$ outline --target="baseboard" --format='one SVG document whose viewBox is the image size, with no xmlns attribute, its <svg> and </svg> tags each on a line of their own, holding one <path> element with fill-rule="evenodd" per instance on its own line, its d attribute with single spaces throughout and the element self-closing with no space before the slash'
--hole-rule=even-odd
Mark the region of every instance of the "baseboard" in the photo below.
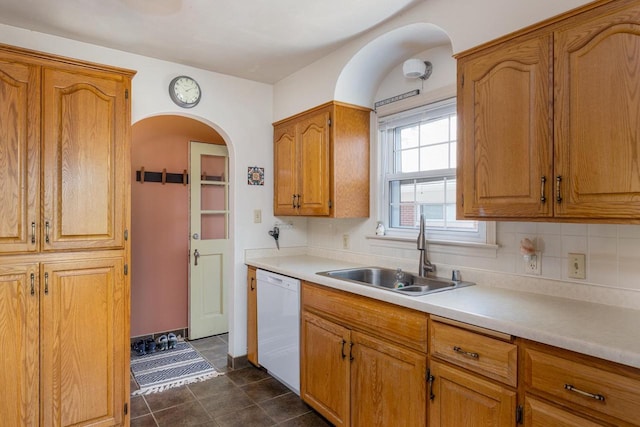
<svg viewBox="0 0 640 427">
<path fill-rule="evenodd" d="M 130 338 L 130 344 L 132 345 L 139 340 L 154 339 L 163 335 L 167 335 L 171 333 L 175 334 L 179 339 L 183 339 L 188 336 L 188 328 L 182 328 L 184 329 L 179 329 L 153 333 L 154 334 L 149 334 L 133 337 Z"/>
<path fill-rule="evenodd" d="M 233 369 L 239 369 L 251 366 L 251 365 L 248 360 L 247 355 L 237 357 L 233 357 L 229 354 L 227 354 L 227 366 Z"/>
</svg>

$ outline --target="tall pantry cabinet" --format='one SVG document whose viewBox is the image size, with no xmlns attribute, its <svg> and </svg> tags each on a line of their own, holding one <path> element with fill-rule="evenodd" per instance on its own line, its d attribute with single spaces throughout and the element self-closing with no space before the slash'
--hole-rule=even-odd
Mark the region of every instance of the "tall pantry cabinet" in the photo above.
<svg viewBox="0 0 640 427">
<path fill-rule="evenodd" d="M 0 379 L 2 424 L 21 426 L 52 426 L 81 425 L 114 426 L 128 424 L 129 380 L 129 278 L 127 274 L 130 252 L 128 239 L 130 195 L 130 82 L 135 72 L 0 45 L 0 355 Z"/>
</svg>

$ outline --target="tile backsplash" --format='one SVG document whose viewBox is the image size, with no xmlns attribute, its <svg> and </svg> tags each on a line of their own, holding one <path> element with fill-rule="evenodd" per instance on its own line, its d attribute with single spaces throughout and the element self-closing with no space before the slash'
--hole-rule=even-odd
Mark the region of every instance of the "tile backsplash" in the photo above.
<svg viewBox="0 0 640 427">
<path fill-rule="evenodd" d="M 640 225 L 619 225 L 512 222 L 498 222 L 496 229 L 496 242 L 499 248 L 491 250 L 471 250 L 465 248 L 429 246 L 429 259 L 439 267 L 438 275 L 444 277 L 454 268 L 462 270 L 466 279 L 493 286 L 508 287 L 631 308 L 640 309 Z M 313 218 L 308 220 L 308 246 L 310 253 L 369 263 L 395 263 L 411 271 L 417 268 L 418 253 L 413 242 L 388 242 L 370 238 L 374 235 L 375 222 L 371 220 L 334 220 Z M 541 272 L 539 276 L 525 274 L 523 257 L 520 253 L 520 240 L 527 237 L 534 242 L 542 257 Z M 581 253 L 586 255 L 586 279 L 569 279 L 568 274 L 568 253 Z M 343 234 L 349 234 L 350 248 L 343 249 Z"/>
</svg>

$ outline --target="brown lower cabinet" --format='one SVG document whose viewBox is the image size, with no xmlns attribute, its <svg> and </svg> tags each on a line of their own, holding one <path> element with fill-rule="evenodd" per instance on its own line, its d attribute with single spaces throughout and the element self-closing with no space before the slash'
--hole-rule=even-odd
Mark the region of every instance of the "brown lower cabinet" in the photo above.
<svg viewBox="0 0 640 427">
<path fill-rule="evenodd" d="M 429 426 L 433 427 L 448 426 L 486 426 L 501 427 L 516 426 L 516 392 L 506 387 L 465 371 L 434 360 L 430 364 L 429 407 Z"/>
<path fill-rule="evenodd" d="M 127 335 L 123 334 L 128 323 L 128 301 L 123 270 L 124 258 L 120 256 L 96 258 L 26 264 L 0 265 L 0 321 L 2 328 L 0 373 L 2 425 L 49 426 L 90 425 L 113 426 L 124 424 L 125 416 L 123 403 L 128 401 L 128 368 Z"/>
<path fill-rule="evenodd" d="M 425 324 L 422 330 L 426 332 L 426 314 L 385 303 L 304 283 L 302 297 L 303 303 L 301 337 L 301 398 L 336 426 L 426 426 L 426 383 L 425 379 L 427 360 L 426 354 L 388 340 L 397 325 L 399 334 L 402 315 L 379 316 L 387 307 L 394 311 L 407 313 L 409 325 L 412 319 Z M 339 306 L 326 301 L 342 301 Z M 370 328 L 378 329 L 378 334 L 372 332 Z"/>
<path fill-rule="evenodd" d="M 247 358 L 249 362 L 258 367 L 258 355 L 257 322 L 257 285 L 256 268 L 249 266 L 247 274 L 247 299 L 248 303 L 247 308 Z"/>
</svg>

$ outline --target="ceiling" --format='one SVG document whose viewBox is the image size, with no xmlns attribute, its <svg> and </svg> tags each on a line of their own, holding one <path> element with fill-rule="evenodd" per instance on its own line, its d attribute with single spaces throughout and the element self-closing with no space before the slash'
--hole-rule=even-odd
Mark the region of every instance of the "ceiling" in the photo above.
<svg viewBox="0 0 640 427">
<path fill-rule="evenodd" d="M 342 44 L 370 30 L 423 0 L 179 0 L 0 0 L 0 23 L 183 64 L 265 83 L 274 83 L 335 50 Z"/>
</svg>

